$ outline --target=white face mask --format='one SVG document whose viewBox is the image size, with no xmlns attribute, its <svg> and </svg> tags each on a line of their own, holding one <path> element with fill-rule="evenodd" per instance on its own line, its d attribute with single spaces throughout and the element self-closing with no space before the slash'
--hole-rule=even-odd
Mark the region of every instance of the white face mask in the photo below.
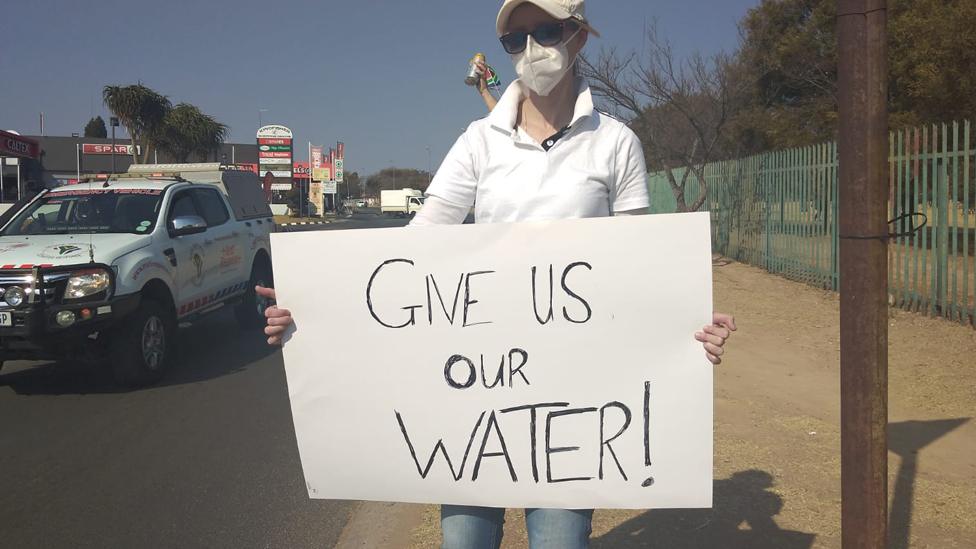
<svg viewBox="0 0 976 549">
<path fill-rule="evenodd" d="M 531 36 L 527 39 L 527 47 L 522 53 L 512 55 L 516 72 L 521 82 L 538 95 L 546 96 L 553 90 L 563 77 L 572 67 L 575 61 L 575 56 L 570 56 L 567 45 L 581 31 L 577 30 L 572 36 L 558 45 L 550 47 L 539 46 Z"/>
</svg>

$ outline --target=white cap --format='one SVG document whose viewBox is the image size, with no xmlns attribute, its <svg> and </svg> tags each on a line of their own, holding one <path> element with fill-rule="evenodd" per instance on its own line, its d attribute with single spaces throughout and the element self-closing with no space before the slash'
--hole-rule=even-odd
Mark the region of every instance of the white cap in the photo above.
<svg viewBox="0 0 976 549">
<path fill-rule="evenodd" d="M 585 16 L 585 0 L 504 0 L 497 17 L 496 24 L 496 29 L 499 36 L 503 35 L 510 15 L 515 8 L 524 3 L 532 3 L 553 17 L 560 20 L 572 19 L 576 21 L 589 32 L 598 37 L 599 33 L 590 25 Z"/>
</svg>

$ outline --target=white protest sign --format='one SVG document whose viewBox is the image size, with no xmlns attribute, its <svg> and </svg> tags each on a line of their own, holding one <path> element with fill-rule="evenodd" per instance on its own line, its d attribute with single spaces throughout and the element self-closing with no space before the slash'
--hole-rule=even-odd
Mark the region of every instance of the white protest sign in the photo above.
<svg viewBox="0 0 976 549">
<path fill-rule="evenodd" d="M 712 482 L 712 368 L 694 334 L 711 319 L 711 263 L 708 213 L 670 215 L 633 216 L 526 224 L 468 225 L 274 234 L 272 242 L 279 305 L 292 310 L 296 328 L 284 346 L 285 369 L 299 449 L 310 498 L 464 504 L 505 507 L 603 508 L 710 507 Z"/>
</svg>

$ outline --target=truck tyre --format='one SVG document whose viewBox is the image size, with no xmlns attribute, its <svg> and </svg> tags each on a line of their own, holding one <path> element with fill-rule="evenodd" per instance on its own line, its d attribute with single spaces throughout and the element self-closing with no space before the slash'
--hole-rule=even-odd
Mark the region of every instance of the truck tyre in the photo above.
<svg viewBox="0 0 976 549">
<path fill-rule="evenodd" d="M 157 302 L 150 299 L 143 299 L 139 307 L 114 336 L 111 344 L 110 355 L 111 363 L 116 382 L 126 386 L 136 386 L 149 385 L 159 381 L 163 376 L 170 362 L 176 333 L 176 323 L 173 314 Z"/>
<path fill-rule="evenodd" d="M 249 281 L 242 301 L 235 309 L 235 314 L 242 328 L 247 329 L 255 329 L 262 328 L 266 322 L 265 311 L 271 302 L 257 295 L 255 291 L 255 286 L 273 287 L 273 281 L 270 269 L 263 261 L 253 264 Z"/>
</svg>

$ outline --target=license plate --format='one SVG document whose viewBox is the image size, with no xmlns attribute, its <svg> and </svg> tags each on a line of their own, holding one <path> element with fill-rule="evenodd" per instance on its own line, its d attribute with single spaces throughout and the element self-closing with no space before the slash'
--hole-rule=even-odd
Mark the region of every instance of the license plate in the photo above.
<svg viewBox="0 0 976 549">
<path fill-rule="evenodd" d="M 13 325 L 13 318 L 11 313 L 7 312 L 0 312 L 0 326 L 9 327 Z"/>
</svg>

